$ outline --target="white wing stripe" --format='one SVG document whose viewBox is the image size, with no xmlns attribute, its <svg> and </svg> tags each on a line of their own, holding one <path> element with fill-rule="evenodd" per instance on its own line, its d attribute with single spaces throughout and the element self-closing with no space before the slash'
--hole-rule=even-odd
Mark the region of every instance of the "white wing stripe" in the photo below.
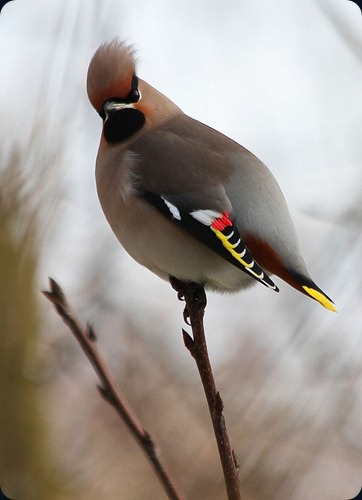
<svg viewBox="0 0 362 500">
<path fill-rule="evenodd" d="M 173 217 L 174 218 L 178 220 L 181 220 L 181 215 L 177 207 L 161 196 L 162 199 L 166 205 Z"/>
<path fill-rule="evenodd" d="M 222 217 L 222 213 L 217 212 L 212 210 L 195 210 L 190 213 L 192 217 L 201 223 L 207 226 L 211 226 L 211 225 L 217 217 L 218 218 Z"/>
</svg>

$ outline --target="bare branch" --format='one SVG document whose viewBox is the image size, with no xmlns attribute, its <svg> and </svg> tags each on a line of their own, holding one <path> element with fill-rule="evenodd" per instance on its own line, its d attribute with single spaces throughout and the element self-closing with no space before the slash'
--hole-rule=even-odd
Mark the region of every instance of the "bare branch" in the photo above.
<svg viewBox="0 0 362 500">
<path fill-rule="evenodd" d="M 50 279 L 50 291 L 44 291 L 43 293 L 48 300 L 53 303 L 58 313 L 77 339 L 86 355 L 93 366 L 99 378 L 101 384 L 98 388 L 102 396 L 117 412 L 143 450 L 150 462 L 168 498 L 172 500 L 185 500 L 185 496 L 181 491 L 175 481 L 165 467 L 161 460 L 154 442 L 150 435 L 143 427 L 141 423 L 129 405 L 124 395 L 116 383 L 96 346 L 96 335 L 91 325 L 87 324 L 86 328 L 83 328 L 68 304 L 65 296 L 61 288 L 54 279 Z"/>
<path fill-rule="evenodd" d="M 185 345 L 196 362 L 206 397 L 213 426 L 225 480 L 226 488 L 229 500 L 241 500 L 239 472 L 239 464 L 231 448 L 223 413 L 223 403 L 216 386 L 208 354 L 203 321 L 206 304 L 206 295 L 203 286 L 193 283 L 185 283 L 170 276 L 170 282 L 172 286 L 176 291 L 180 300 L 184 299 L 186 304 L 183 315 L 185 321 L 188 325 L 190 320 L 193 336 L 193 340 L 185 330 L 182 330 Z"/>
</svg>

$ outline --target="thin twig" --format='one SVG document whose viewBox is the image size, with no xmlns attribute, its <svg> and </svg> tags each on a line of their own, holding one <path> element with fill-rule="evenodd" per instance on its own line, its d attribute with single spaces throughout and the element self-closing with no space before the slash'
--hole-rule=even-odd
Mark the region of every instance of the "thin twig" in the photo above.
<svg viewBox="0 0 362 500">
<path fill-rule="evenodd" d="M 141 423 L 129 405 L 125 397 L 112 376 L 104 360 L 100 354 L 96 346 L 96 336 L 93 328 L 89 325 L 85 328 L 83 328 L 69 306 L 62 290 L 58 284 L 52 279 L 50 279 L 50 291 L 44 291 L 43 293 L 54 305 L 57 311 L 76 338 L 93 366 L 101 382 L 99 389 L 102 396 L 117 412 L 141 447 L 148 458 L 168 498 L 172 500 L 186 500 L 184 495 L 161 461 L 155 444 L 149 433 L 144 429 Z"/>
<path fill-rule="evenodd" d="M 170 280 L 172 287 L 177 291 L 179 300 L 185 300 L 184 320 L 187 324 L 191 324 L 193 338 L 184 330 L 182 330 L 185 345 L 196 362 L 208 404 L 224 475 L 227 494 L 229 500 L 241 500 L 240 482 L 239 475 L 239 464 L 231 447 L 223 414 L 223 403 L 216 386 L 208 354 L 203 321 L 206 304 L 206 295 L 203 286 L 193 283 L 185 283 L 170 276 Z"/>
</svg>

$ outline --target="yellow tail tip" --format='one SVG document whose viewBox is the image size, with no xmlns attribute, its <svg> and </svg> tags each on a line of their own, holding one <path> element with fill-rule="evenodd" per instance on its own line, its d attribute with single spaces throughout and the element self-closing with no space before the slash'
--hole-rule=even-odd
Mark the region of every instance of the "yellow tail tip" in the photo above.
<svg viewBox="0 0 362 500">
<path fill-rule="evenodd" d="M 306 293 L 319 302 L 322 306 L 331 311 L 336 312 L 337 312 L 337 310 L 335 306 L 331 300 L 327 298 L 324 294 L 312 288 L 303 285 L 303 289 L 307 292 Z"/>
</svg>

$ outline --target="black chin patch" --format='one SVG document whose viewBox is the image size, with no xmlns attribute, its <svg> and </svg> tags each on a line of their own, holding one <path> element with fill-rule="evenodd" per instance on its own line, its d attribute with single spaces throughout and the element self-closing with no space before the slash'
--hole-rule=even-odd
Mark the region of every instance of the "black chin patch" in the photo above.
<svg viewBox="0 0 362 500">
<path fill-rule="evenodd" d="M 114 143 L 122 142 L 129 138 L 141 129 L 145 122 L 145 117 L 143 113 L 136 109 L 130 108 L 125 108 L 125 109 L 113 112 L 109 115 L 104 124 L 104 137 L 107 142 Z"/>
</svg>

